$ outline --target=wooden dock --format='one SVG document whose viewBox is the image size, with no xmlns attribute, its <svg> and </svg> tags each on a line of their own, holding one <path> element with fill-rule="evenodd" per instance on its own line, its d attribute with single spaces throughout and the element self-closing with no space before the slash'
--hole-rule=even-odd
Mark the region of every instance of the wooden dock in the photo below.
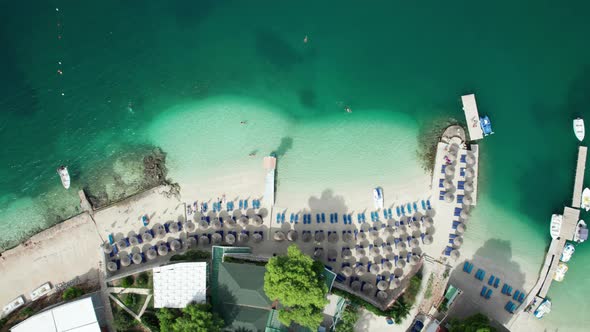
<svg viewBox="0 0 590 332">
<path fill-rule="evenodd" d="M 576 208 L 580 208 L 581 204 L 581 197 L 583 188 L 583 184 L 585 168 L 587 153 L 587 147 L 583 146 L 580 146 L 578 152 L 577 164 L 573 194 L 572 202 L 572 206 Z"/>
<path fill-rule="evenodd" d="M 470 138 L 471 141 L 483 139 L 483 131 L 481 127 L 477 106 L 474 94 L 470 94 L 461 96 L 463 107 L 463 111 L 464 111 Z"/>
</svg>

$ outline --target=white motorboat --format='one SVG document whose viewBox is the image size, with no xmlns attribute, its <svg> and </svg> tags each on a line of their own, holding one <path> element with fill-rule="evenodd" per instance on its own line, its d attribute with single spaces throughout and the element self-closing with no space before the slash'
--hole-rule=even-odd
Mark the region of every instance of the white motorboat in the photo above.
<svg viewBox="0 0 590 332">
<path fill-rule="evenodd" d="M 62 184 L 63 185 L 65 189 L 69 189 L 70 185 L 70 177 L 68 172 L 67 167 L 62 165 L 57 169 L 57 173 L 59 174 Z"/>
<path fill-rule="evenodd" d="M 534 312 L 534 316 L 539 319 L 541 319 L 545 314 L 550 313 L 551 309 L 551 301 L 547 299 L 545 299 L 537 308 Z"/>
<path fill-rule="evenodd" d="M 560 258 L 561 261 L 564 262 L 568 262 L 571 258 L 573 255 L 575 251 L 575 248 L 573 244 L 569 243 L 567 243 L 564 247 L 564 249 Z"/>
<path fill-rule="evenodd" d="M 23 296 L 19 296 L 4 307 L 2 312 L 2 316 L 5 316 L 9 314 L 23 305 L 24 305 L 25 301 L 24 297 Z"/>
<path fill-rule="evenodd" d="M 373 190 L 374 198 L 375 209 L 383 209 L 384 206 L 383 191 L 381 187 L 378 187 Z"/>
<path fill-rule="evenodd" d="M 589 211 L 590 209 L 590 190 L 589 188 L 585 188 L 582 193 L 581 206 L 581 208 L 586 209 L 584 210 Z"/>
<path fill-rule="evenodd" d="M 585 132 L 585 127 L 583 119 L 579 118 L 578 118 L 574 120 L 573 121 L 573 126 L 574 132 L 576 137 L 580 142 L 584 140 Z"/>
<path fill-rule="evenodd" d="M 550 234 L 553 239 L 557 239 L 560 235 L 561 228 L 563 216 L 558 214 L 553 214 L 551 219 L 550 228 Z"/>
<path fill-rule="evenodd" d="M 554 280 L 559 282 L 563 281 L 564 278 L 567 271 L 568 271 L 568 267 L 566 263 L 560 262 L 558 265 L 553 278 Z"/>
<path fill-rule="evenodd" d="M 47 294 L 51 291 L 52 287 L 50 283 L 48 282 L 44 284 L 32 291 L 30 295 L 31 296 L 31 300 L 34 301 L 39 298 Z"/>
<path fill-rule="evenodd" d="M 585 220 L 579 220 L 576 226 L 576 230 L 575 231 L 573 240 L 576 242 L 581 243 L 588 239 L 588 229 L 587 224 L 583 221 Z"/>
</svg>

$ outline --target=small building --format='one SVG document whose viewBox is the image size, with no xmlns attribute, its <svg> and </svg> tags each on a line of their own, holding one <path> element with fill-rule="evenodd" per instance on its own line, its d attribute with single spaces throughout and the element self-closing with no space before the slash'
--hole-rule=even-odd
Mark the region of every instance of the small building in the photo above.
<svg viewBox="0 0 590 332">
<path fill-rule="evenodd" d="M 30 317 L 11 328 L 11 332 L 30 332 L 32 331 L 39 332 L 101 332 L 101 325 L 99 322 L 99 317 L 104 315 L 102 307 L 98 317 L 95 308 L 100 305 L 99 294 L 95 298 L 91 296 L 87 297 L 50 308 L 35 315 Z"/>
<path fill-rule="evenodd" d="M 183 308 L 192 303 L 206 303 L 207 277 L 207 262 L 191 262 L 189 263 L 179 263 L 157 267 L 153 269 L 153 282 L 154 308 Z"/>
</svg>

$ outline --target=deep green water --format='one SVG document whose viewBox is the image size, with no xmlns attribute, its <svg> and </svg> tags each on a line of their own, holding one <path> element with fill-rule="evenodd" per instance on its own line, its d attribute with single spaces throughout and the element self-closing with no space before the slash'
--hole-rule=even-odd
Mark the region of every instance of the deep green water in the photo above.
<svg viewBox="0 0 590 332">
<path fill-rule="evenodd" d="M 391 125 L 409 118 L 424 128 L 437 119 L 452 117 L 462 120 L 459 95 L 475 91 L 480 111 L 491 116 L 497 134 L 482 143 L 479 221 L 493 237 L 510 239 L 513 256 L 533 255 L 538 263 L 549 240 L 547 232 L 550 215 L 570 203 L 577 144 L 571 129 L 571 118 L 590 114 L 590 56 L 588 2 L 574 0 L 563 4 L 549 1 L 439 2 L 376 1 L 368 3 L 356 1 L 282 1 L 115 1 L 85 2 L 75 1 L 19 2 L 0 0 L 0 63 L 3 69 L 0 84 L 0 161 L 0 242 L 4 247 L 75 212 L 77 198 L 74 189 L 64 194 L 54 170 L 62 163 L 70 166 L 74 188 L 112 186 L 113 172 L 133 181 L 133 158 L 127 155 L 143 152 L 146 144 L 159 144 L 152 126 L 187 105 L 225 96 L 259 101 L 275 113 L 285 130 L 304 124 L 328 131 L 341 123 L 331 120 L 348 104 L 360 120 Z M 565 282 L 551 289 L 555 307 L 547 323 L 567 331 L 590 319 L 578 316 L 573 309 L 587 311 L 590 306 L 584 295 L 589 286 L 590 246 L 578 246 Z M 210 114 L 202 122 L 164 135 L 183 135 L 183 130 L 198 130 L 220 139 L 226 152 L 233 141 L 231 132 L 206 127 Z M 244 109 L 244 117 L 255 117 L 255 106 Z M 218 117 L 236 122 L 220 108 Z M 341 146 L 343 164 L 351 156 Z M 231 160 L 232 155 L 221 153 L 214 158 Z M 382 153 L 374 146 L 376 162 Z"/>
</svg>

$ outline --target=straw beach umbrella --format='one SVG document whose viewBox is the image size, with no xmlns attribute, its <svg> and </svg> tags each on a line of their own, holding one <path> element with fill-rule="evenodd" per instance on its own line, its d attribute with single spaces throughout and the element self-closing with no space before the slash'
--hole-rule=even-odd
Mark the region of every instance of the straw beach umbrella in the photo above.
<svg viewBox="0 0 590 332">
<path fill-rule="evenodd" d="M 134 253 L 136 254 L 133 254 L 132 259 L 133 263 L 136 264 L 141 264 L 143 260 L 142 256 L 138 253 Z"/>
<path fill-rule="evenodd" d="M 246 227 L 248 225 L 249 221 L 249 219 L 245 216 L 241 216 L 238 221 L 239 225 L 242 227 Z"/>
<path fill-rule="evenodd" d="M 451 176 L 452 177 L 455 173 L 455 169 L 454 167 L 449 165 L 445 169 L 445 173 L 447 176 Z"/>
<path fill-rule="evenodd" d="M 278 242 L 284 241 L 285 240 L 285 236 L 284 232 L 280 231 L 275 231 L 274 236 L 273 234 L 273 239 Z"/>
<path fill-rule="evenodd" d="M 112 245 L 109 243 L 107 242 L 102 245 L 103 252 L 106 254 L 108 254 L 112 253 L 113 249 Z"/>
<path fill-rule="evenodd" d="M 118 266 L 117 266 L 116 262 L 110 261 L 107 264 L 107 270 L 111 272 L 117 271 L 118 270 Z"/>
<path fill-rule="evenodd" d="M 370 272 L 374 274 L 378 274 L 381 270 L 380 266 L 377 264 L 372 264 L 370 268 Z"/>
<path fill-rule="evenodd" d="M 316 242 L 322 242 L 325 238 L 324 232 L 316 232 L 314 238 Z"/>
<path fill-rule="evenodd" d="M 216 219 L 214 220 L 213 220 L 211 224 L 212 224 L 213 228 L 218 230 L 222 228 L 222 225 L 220 221 L 218 220 L 220 219 Z"/>
<path fill-rule="evenodd" d="M 163 227 L 159 229 L 158 229 L 157 233 L 157 237 L 160 238 L 164 238 L 166 236 L 166 232 L 164 228 Z"/>
<path fill-rule="evenodd" d="M 347 259 L 351 258 L 352 256 L 352 251 L 349 249 L 343 249 L 342 252 L 342 258 Z"/>
<path fill-rule="evenodd" d="M 189 248 L 196 247 L 197 243 L 197 239 L 195 237 L 191 236 L 187 238 L 186 243 L 187 248 Z"/>
<path fill-rule="evenodd" d="M 470 216 L 468 211 L 466 209 L 462 209 L 460 213 L 460 218 L 464 219 L 462 220 L 467 220 Z"/>
<path fill-rule="evenodd" d="M 463 238 L 459 236 L 458 236 L 453 239 L 453 244 L 458 247 L 462 245 L 463 243 Z"/>
<path fill-rule="evenodd" d="M 412 255 L 410 259 L 410 264 L 412 265 L 416 265 L 420 260 L 420 258 L 416 255 Z"/>
<path fill-rule="evenodd" d="M 359 256 L 364 257 L 366 254 L 366 252 L 364 248 L 359 248 L 355 250 L 357 251 L 356 252 Z"/>
<path fill-rule="evenodd" d="M 474 188 L 473 186 L 473 182 L 469 181 L 464 184 L 464 191 L 467 192 L 472 192 Z"/>
<path fill-rule="evenodd" d="M 460 233 L 464 233 L 466 229 L 466 227 L 464 223 L 459 223 L 457 226 L 457 227 L 456 231 Z"/>
<path fill-rule="evenodd" d="M 381 252 L 380 248 L 376 246 L 374 246 L 370 251 L 372 256 L 375 257 L 379 256 Z"/>
<path fill-rule="evenodd" d="M 139 244 L 139 242 L 138 238 L 134 235 L 133 235 L 129 237 L 130 246 L 134 246 Z"/>
<path fill-rule="evenodd" d="M 329 260 L 335 260 L 337 257 L 337 251 L 333 249 L 329 249 L 327 255 Z"/>
<path fill-rule="evenodd" d="M 384 270 L 391 270 L 393 268 L 393 264 L 389 261 L 387 261 L 383 263 L 383 266 Z"/>
<path fill-rule="evenodd" d="M 423 239 L 423 243 L 426 245 L 428 245 L 432 243 L 433 242 L 433 238 L 432 235 L 426 235 Z"/>
<path fill-rule="evenodd" d="M 348 243 L 352 241 L 353 239 L 353 237 L 351 233 L 344 233 L 342 236 L 343 241 Z"/>
<path fill-rule="evenodd" d="M 221 243 L 223 239 L 222 240 L 222 235 L 218 233 L 213 233 L 211 236 L 211 243 L 215 245 Z"/>
<path fill-rule="evenodd" d="M 232 245 L 234 244 L 236 240 L 235 235 L 234 235 L 230 233 L 225 236 L 225 242 L 230 245 Z"/>
<path fill-rule="evenodd" d="M 449 203 L 453 202 L 455 198 L 453 194 L 449 192 L 448 192 L 444 194 L 444 198 L 445 202 Z"/>
<path fill-rule="evenodd" d="M 179 241 L 176 239 L 175 239 L 170 242 L 170 249 L 173 251 L 177 251 L 181 249 L 181 245 Z"/>
<path fill-rule="evenodd" d="M 463 204 L 467 206 L 473 205 L 472 204 L 472 200 L 471 196 L 465 195 L 463 199 Z"/>
<path fill-rule="evenodd" d="M 389 285 L 387 281 L 383 280 L 380 280 L 377 284 L 377 289 L 383 291 L 387 289 Z"/>
<path fill-rule="evenodd" d="M 258 243 L 262 242 L 263 238 L 261 234 L 259 233 L 254 233 L 252 237 L 254 242 L 257 243 Z"/>
<path fill-rule="evenodd" d="M 254 224 L 257 226 L 261 226 L 263 223 L 263 219 L 259 216 L 261 215 L 254 215 L 253 220 Z"/>
<path fill-rule="evenodd" d="M 249 239 L 249 238 L 248 234 L 243 233 L 239 233 L 241 234 L 238 234 L 238 240 L 237 238 L 238 243 L 247 243 Z"/>
<path fill-rule="evenodd" d="M 404 259 L 400 257 L 396 263 L 396 267 L 404 269 L 403 268 L 405 267 L 406 263 Z"/>
<path fill-rule="evenodd" d="M 398 288 L 401 284 L 401 281 L 398 279 L 396 278 L 392 280 L 389 285 L 389 289 L 394 289 Z"/>
<path fill-rule="evenodd" d="M 145 242 L 151 242 L 153 238 L 151 233 L 147 231 L 143 233 L 142 234 L 142 241 Z"/>
<path fill-rule="evenodd" d="M 372 230 L 370 233 L 371 238 L 376 239 L 379 237 L 379 232 L 375 230 Z"/>
<path fill-rule="evenodd" d="M 423 223 L 425 227 L 429 227 L 433 226 L 434 222 L 432 218 L 430 217 L 425 217 L 423 221 Z"/>
<path fill-rule="evenodd" d="M 117 246 L 118 244 L 119 249 L 122 249 L 127 247 L 127 241 L 126 243 L 125 239 L 121 239 L 117 241 Z"/>
<path fill-rule="evenodd" d="M 458 259 L 460 256 L 460 252 L 457 250 L 452 250 L 450 254 L 451 257 L 455 259 Z"/>
<path fill-rule="evenodd" d="M 473 178 L 475 174 L 473 168 L 469 167 L 468 166 L 465 170 L 465 177 L 468 178 Z"/>
<path fill-rule="evenodd" d="M 452 189 L 454 187 L 453 183 L 449 180 L 444 180 L 443 183 L 444 188 L 447 190 Z"/>
<path fill-rule="evenodd" d="M 475 164 L 475 160 L 474 156 L 472 152 L 468 152 L 466 157 L 465 160 L 467 165 L 473 165 Z"/>
<path fill-rule="evenodd" d="M 383 243 L 383 239 L 378 237 L 379 238 L 375 238 L 373 242 L 374 246 L 379 247 L 381 247 Z"/>
<path fill-rule="evenodd" d="M 210 226 L 209 225 L 205 220 L 201 220 L 199 223 L 199 228 L 202 229 L 206 229 Z"/>
<path fill-rule="evenodd" d="M 372 284 L 366 283 L 365 283 L 363 287 L 363 292 L 366 294 L 371 294 L 374 289 L 374 286 Z"/>
<path fill-rule="evenodd" d="M 236 225 L 236 221 L 231 217 L 229 217 L 224 219 L 224 223 L 230 228 L 234 228 Z"/>
<path fill-rule="evenodd" d="M 415 231 L 420 229 L 420 225 L 418 221 L 413 221 L 415 222 L 412 222 L 410 226 L 412 230 L 414 230 Z"/>
<path fill-rule="evenodd" d="M 328 242 L 333 243 L 337 242 L 338 240 L 338 236 L 336 232 L 331 232 L 328 236 Z"/>
<path fill-rule="evenodd" d="M 302 234 L 302 238 L 303 242 L 310 242 L 312 237 L 310 232 L 305 232 Z"/>
<path fill-rule="evenodd" d="M 456 154 L 452 153 L 448 153 L 446 156 L 448 159 L 449 160 L 452 162 L 456 160 Z"/>
<path fill-rule="evenodd" d="M 149 248 L 146 254 L 146 255 L 149 260 L 151 260 L 157 257 L 158 253 L 157 255 L 156 249 L 155 251 L 153 248 Z"/>
<path fill-rule="evenodd" d="M 317 259 L 323 257 L 323 250 L 322 248 L 318 248 L 316 249 L 315 250 L 313 256 Z"/>
<path fill-rule="evenodd" d="M 355 267 L 354 271 L 355 275 L 360 276 L 364 275 L 366 273 L 366 269 L 365 266 L 361 265 Z"/>
<path fill-rule="evenodd" d="M 419 247 L 419 243 L 418 239 L 415 238 L 411 240 L 410 243 L 411 248 L 417 248 Z"/>
<path fill-rule="evenodd" d="M 189 221 L 185 223 L 185 228 L 186 232 L 190 233 L 195 231 L 195 227 L 196 228 L 194 223 Z"/>
<path fill-rule="evenodd" d="M 297 240 L 298 238 L 298 232 L 295 230 L 289 230 L 287 234 L 287 239 L 292 242 Z"/>
<path fill-rule="evenodd" d="M 391 226 L 387 226 L 385 229 L 385 233 L 391 235 L 393 235 L 395 231 L 396 230 L 392 227 Z"/>
<path fill-rule="evenodd" d="M 351 289 L 356 292 L 358 292 L 360 290 L 361 286 L 362 285 L 360 281 L 356 280 L 351 283 Z"/>
<path fill-rule="evenodd" d="M 199 238 L 199 244 L 205 246 L 210 244 L 210 240 L 208 236 L 206 235 L 201 235 Z"/>
<path fill-rule="evenodd" d="M 389 245 L 386 245 L 383 249 L 384 253 L 388 255 L 393 253 L 393 247 Z"/>
<path fill-rule="evenodd" d="M 131 261 L 127 254 L 125 255 L 120 258 L 120 262 L 121 266 L 126 267 L 130 265 L 131 263 Z"/>
<path fill-rule="evenodd" d="M 179 227 L 177 222 L 170 222 L 168 227 L 170 232 L 173 233 L 177 233 L 179 231 Z"/>
<path fill-rule="evenodd" d="M 342 270 L 342 274 L 346 277 L 350 277 L 352 275 L 353 271 L 351 267 L 349 266 L 345 266 Z"/>
<path fill-rule="evenodd" d="M 367 236 L 366 238 L 366 233 L 364 232 L 359 232 L 357 236 L 358 241 L 362 241 L 366 240 Z"/>
</svg>

